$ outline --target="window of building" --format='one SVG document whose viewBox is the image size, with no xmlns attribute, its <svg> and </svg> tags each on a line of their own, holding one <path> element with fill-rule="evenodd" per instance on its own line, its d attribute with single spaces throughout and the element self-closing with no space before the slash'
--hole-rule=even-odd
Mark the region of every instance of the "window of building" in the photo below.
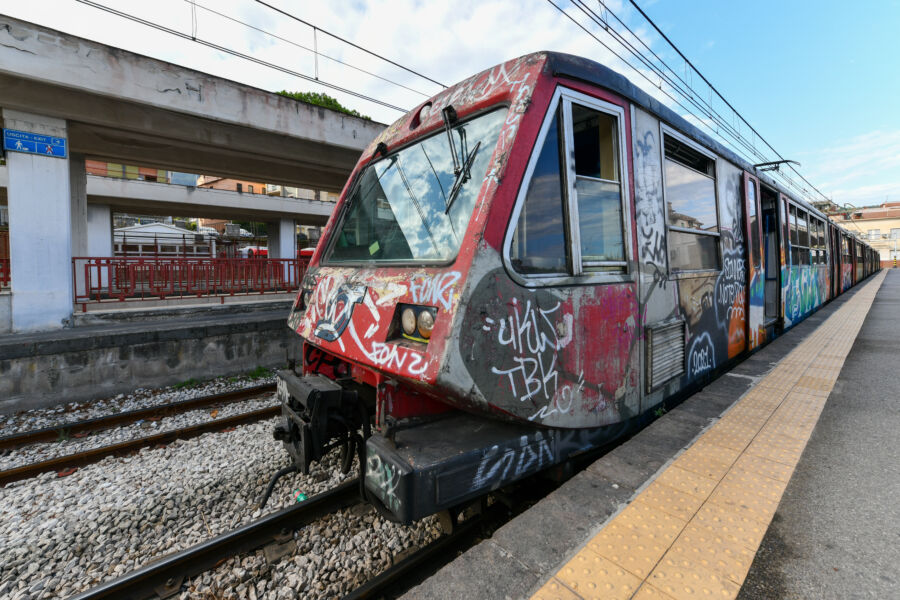
<svg viewBox="0 0 900 600">
<path fill-rule="evenodd" d="M 893 239 L 900 239 L 900 228 L 891 228 L 890 233 L 890 238 Z"/>
<path fill-rule="evenodd" d="M 253 194 L 254 192 L 254 187 L 253 185 L 249 185 L 248 188 L 249 193 Z"/>
<path fill-rule="evenodd" d="M 238 192 L 242 192 L 243 190 L 243 184 L 239 182 L 237 183 L 236 184 L 236 191 Z"/>
<path fill-rule="evenodd" d="M 596 275 L 610 276 L 624 273 L 627 268 L 624 215 L 626 206 L 622 183 L 621 124 L 624 114 L 621 108 L 570 91 L 560 91 L 556 106 L 545 125 L 539 152 L 533 160 L 532 170 L 508 249 L 510 264 L 515 271 L 526 276 L 574 277 Z"/>
<path fill-rule="evenodd" d="M 876 240 L 880 239 L 881 236 L 880 229 L 869 229 L 867 233 L 868 233 L 868 239 L 871 240 Z"/>
<path fill-rule="evenodd" d="M 716 202 L 715 177 L 715 161 L 685 142 L 667 133 L 664 137 L 664 151 L 665 201 L 667 206 L 669 266 L 672 272 L 715 269 L 719 268 L 719 232 Z"/>
</svg>

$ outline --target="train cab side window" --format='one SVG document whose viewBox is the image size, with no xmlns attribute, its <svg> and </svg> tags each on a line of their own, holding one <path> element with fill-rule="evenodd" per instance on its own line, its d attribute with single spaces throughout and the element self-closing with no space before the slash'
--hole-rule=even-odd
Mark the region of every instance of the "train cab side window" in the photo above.
<svg viewBox="0 0 900 600">
<path fill-rule="evenodd" d="M 514 271 L 525 276 L 546 277 L 549 285 L 559 283 L 559 278 L 594 277 L 605 280 L 615 280 L 628 271 L 625 237 L 626 191 L 623 185 L 621 127 L 624 111 L 619 107 L 567 90 L 560 90 L 555 108 L 544 125 L 546 132 L 531 160 L 533 170 L 522 198 L 515 228 L 509 243 L 509 263 Z"/>
<path fill-rule="evenodd" d="M 559 126 L 560 117 L 558 110 L 548 131 L 534 169 L 510 248 L 510 262 L 517 272 L 525 274 L 565 274 L 567 270 L 567 260 L 563 205 L 563 183 L 561 175 L 560 137 Z"/>
<path fill-rule="evenodd" d="M 671 135 L 664 135 L 664 151 L 665 199 L 667 208 L 669 237 L 668 246 L 670 271 L 714 270 L 719 268 L 719 229 L 716 202 L 715 160 Z"/>
<path fill-rule="evenodd" d="M 577 199 L 577 207 L 582 269 L 586 272 L 624 272 L 626 267 L 624 247 L 621 182 L 618 163 L 617 121 L 615 116 L 572 103 L 571 108 L 571 121 L 575 177 L 575 195 Z"/>
</svg>

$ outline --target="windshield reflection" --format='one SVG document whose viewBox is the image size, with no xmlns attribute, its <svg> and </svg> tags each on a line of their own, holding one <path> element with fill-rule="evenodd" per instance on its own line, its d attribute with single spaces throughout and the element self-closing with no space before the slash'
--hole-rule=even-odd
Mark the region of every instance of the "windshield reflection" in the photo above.
<svg viewBox="0 0 900 600">
<path fill-rule="evenodd" d="M 506 109 L 500 109 L 455 126 L 452 135 L 467 138 L 468 148 L 475 148 L 480 141 L 480 149 L 472 158 L 471 177 L 461 185 L 458 193 L 448 211 L 447 204 L 455 179 L 453 159 L 446 134 L 441 132 L 367 167 L 349 199 L 349 207 L 326 261 L 341 262 L 376 261 L 444 261 L 452 259 L 456 254 L 472 212 L 505 118 Z"/>
</svg>

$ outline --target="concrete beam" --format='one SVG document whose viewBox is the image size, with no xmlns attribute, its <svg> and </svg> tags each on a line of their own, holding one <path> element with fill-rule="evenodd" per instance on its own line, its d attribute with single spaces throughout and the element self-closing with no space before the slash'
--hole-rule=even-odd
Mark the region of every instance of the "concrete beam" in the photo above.
<svg viewBox="0 0 900 600">
<path fill-rule="evenodd" d="M 70 149 L 88 157 L 188 172 L 197 172 L 339 191 L 361 152 L 385 125 L 294 100 L 228 80 L 122 50 L 0 15 L 0 106 L 64 118 L 69 123 Z"/>
<path fill-rule="evenodd" d="M 136 212 L 148 214 L 234 219 L 252 219 L 258 221 L 278 220 L 284 218 L 295 219 L 305 225 L 324 225 L 336 204 L 327 202 L 235 192 L 204 188 L 194 188 L 177 185 L 94 176 L 87 176 L 88 203 L 110 205 L 116 212 Z"/>
</svg>

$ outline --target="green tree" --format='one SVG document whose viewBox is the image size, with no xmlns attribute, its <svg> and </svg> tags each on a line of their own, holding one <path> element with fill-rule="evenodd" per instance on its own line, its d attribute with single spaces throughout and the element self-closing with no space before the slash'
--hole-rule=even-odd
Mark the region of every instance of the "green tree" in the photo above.
<svg viewBox="0 0 900 600">
<path fill-rule="evenodd" d="M 288 92 L 283 90 L 276 93 L 295 100 L 327 108 L 368 120 L 372 120 L 369 116 L 360 114 L 357 110 L 346 108 L 336 99 L 324 93 L 312 92 Z"/>
</svg>

